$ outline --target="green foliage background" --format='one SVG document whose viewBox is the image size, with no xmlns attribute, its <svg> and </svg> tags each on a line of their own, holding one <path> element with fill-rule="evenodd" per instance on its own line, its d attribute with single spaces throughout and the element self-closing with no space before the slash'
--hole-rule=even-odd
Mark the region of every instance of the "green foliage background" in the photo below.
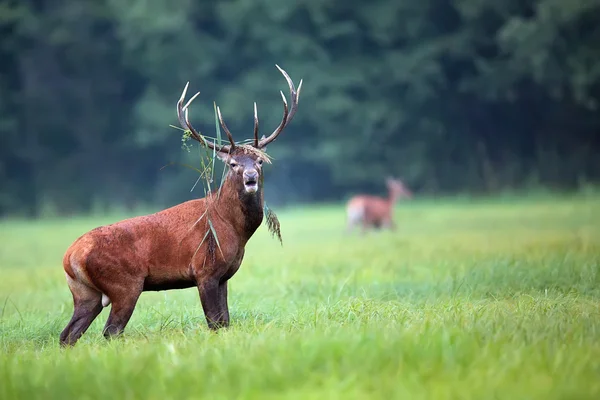
<svg viewBox="0 0 600 400">
<path fill-rule="evenodd" d="M 384 175 L 398 175 L 420 193 L 485 193 L 536 187 L 577 189 L 599 181 L 600 19 L 600 0 L 374 0 L 369 2 L 329 0 L 276 1 L 272 0 L 200 1 L 132 0 L 0 0 L 0 215 L 37 215 L 49 211 L 67 214 L 117 207 L 166 206 L 203 193 L 188 193 L 196 178 L 192 170 L 179 167 L 159 168 L 171 162 L 197 163 L 197 153 L 181 151 L 180 132 L 168 126 L 176 123 L 175 103 L 185 83 L 190 80 L 190 92 L 201 91 L 189 114 L 195 125 L 210 136 L 214 131 L 213 101 L 217 101 L 237 141 L 252 136 L 252 102 L 257 100 L 263 133 L 269 134 L 280 122 L 282 105 L 277 91 L 287 87 L 274 65 L 279 63 L 296 82 L 305 79 L 298 112 L 292 124 L 269 150 L 275 161 L 266 174 L 267 196 L 271 204 L 340 200 L 357 191 L 382 192 Z"/>
</svg>

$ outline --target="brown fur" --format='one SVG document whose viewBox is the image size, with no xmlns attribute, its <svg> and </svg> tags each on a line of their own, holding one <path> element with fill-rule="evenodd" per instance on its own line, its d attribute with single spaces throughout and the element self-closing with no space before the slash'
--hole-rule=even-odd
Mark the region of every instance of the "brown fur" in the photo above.
<svg viewBox="0 0 600 400">
<path fill-rule="evenodd" d="M 108 337 L 122 332 L 130 318 L 140 295 L 143 291 L 154 291 L 198 287 L 202 305 L 209 327 L 213 329 L 229 325 L 229 315 L 227 302 L 227 282 L 237 271 L 243 259 L 245 245 L 263 220 L 263 180 L 259 154 L 245 152 L 238 146 L 228 160 L 237 162 L 236 167 L 230 169 L 219 193 L 214 193 L 205 198 L 189 201 L 150 215 L 136 217 L 94 229 L 77 239 L 67 250 L 63 259 L 64 268 L 74 301 L 74 315 L 59 337 L 62 345 L 72 345 L 79 339 L 102 309 L 102 294 L 106 295 L 113 305 L 104 329 L 104 335 Z M 242 174 L 245 170 L 254 168 L 259 174 L 258 191 L 252 194 L 245 192 Z M 211 235 L 208 220 L 209 218 L 217 234 L 216 239 Z"/>
<path fill-rule="evenodd" d="M 346 209 L 347 211 L 347 230 L 351 231 L 353 227 L 359 224 L 361 225 L 363 234 L 369 228 L 380 228 L 387 227 L 394 231 L 396 226 L 393 220 L 393 209 L 396 202 L 400 197 L 412 197 L 411 192 L 406 188 L 402 182 L 396 179 L 387 178 L 386 183 L 388 190 L 388 197 L 384 198 L 368 195 L 358 195 L 353 197 L 348 201 Z"/>
</svg>

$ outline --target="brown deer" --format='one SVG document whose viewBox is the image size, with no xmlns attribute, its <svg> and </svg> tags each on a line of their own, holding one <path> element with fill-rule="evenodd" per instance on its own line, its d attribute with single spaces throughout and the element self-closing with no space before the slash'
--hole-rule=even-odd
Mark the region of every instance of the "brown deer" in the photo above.
<svg viewBox="0 0 600 400">
<path fill-rule="evenodd" d="M 394 231 L 396 227 L 393 218 L 393 209 L 397 200 L 402 197 L 411 198 L 412 193 L 400 180 L 388 177 L 386 183 L 388 190 L 388 197 L 384 198 L 368 195 L 358 195 L 351 198 L 347 203 L 346 209 L 347 213 L 347 228 L 348 232 L 352 231 L 355 225 L 361 224 L 363 234 L 369 227 L 378 228 L 387 227 Z"/>
<path fill-rule="evenodd" d="M 227 299 L 227 282 L 237 272 L 243 259 L 246 244 L 263 221 L 263 162 L 271 162 L 264 152 L 267 145 L 275 140 L 294 117 L 302 84 L 302 79 L 297 90 L 287 73 L 277 65 L 287 82 L 291 93 L 291 107 L 289 111 L 284 92 L 280 92 L 284 102 L 283 118 L 279 126 L 267 137 L 258 138 L 258 119 L 255 102 L 254 107 L 254 139 L 251 145 L 236 144 L 217 107 L 217 113 L 220 124 L 230 143 L 225 145 L 210 142 L 194 129 L 188 119 L 188 108 L 199 92 L 183 106 L 188 84 L 177 103 L 177 112 L 180 125 L 194 140 L 214 151 L 219 158 L 226 163 L 228 170 L 223 183 L 216 193 L 210 193 L 204 198 L 189 201 L 150 215 L 135 217 L 91 230 L 76 240 L 66 251 L 63 261 L 67 282 L 73 296 L 74 308 L 73 316 L 60 335 L 60 345 L 74 345 L 104 308 L 113 303 L 103 331 L 104 336 L 108 338 L 121 334 L 126 326 L 142 292 L 197 287 L 208 327 L 213 330 L 229 326 L 230 320 Z"/>
</svg>

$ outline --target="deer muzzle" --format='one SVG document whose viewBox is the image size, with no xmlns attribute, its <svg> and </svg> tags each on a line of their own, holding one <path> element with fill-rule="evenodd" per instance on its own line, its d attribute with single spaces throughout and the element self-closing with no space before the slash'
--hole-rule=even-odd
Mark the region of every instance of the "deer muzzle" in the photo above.
<svg viewBox="0 0 600 400">
<path fill-rule="evenodd" d="M 255 170 L 247 170 L 243 172 L 244 186 L 247 193 L 254 193 L 258 191 L 258 181 L 259 175 L 257 171 Z"/>
</svg>

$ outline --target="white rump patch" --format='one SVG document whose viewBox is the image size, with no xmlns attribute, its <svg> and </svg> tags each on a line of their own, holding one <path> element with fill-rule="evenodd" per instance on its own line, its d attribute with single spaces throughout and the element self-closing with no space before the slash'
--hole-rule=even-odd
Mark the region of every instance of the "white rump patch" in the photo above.
<svg viewBox="0 0 600 400">
<path fill-rule="evenodd" d="M 103 294 L 102 295 L 102 305 L 103 307 L 107 307 L 111 302 L 107 295 Z"/>
<path fill-rule="evenodd" d="M 347 209 L 347 213 L 348 223 L 353 225 L 356 224 L 361 221 L 364 217 L 365 212 L 364 207 L 365 206 L 359 205 L 361 206 L 357 206 L 351 207 Z"/>
</svg>

